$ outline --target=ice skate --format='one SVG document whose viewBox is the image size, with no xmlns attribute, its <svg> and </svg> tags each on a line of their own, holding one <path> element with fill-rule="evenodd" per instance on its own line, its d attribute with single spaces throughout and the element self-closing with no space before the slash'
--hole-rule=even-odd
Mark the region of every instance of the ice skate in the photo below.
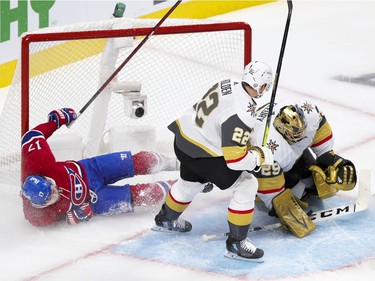
<svg viewBox="0 0 375 281">
<path fill-rule="evenodd" d="M 247 261 L 254 262 L 261 262 L 265 261 L 262 258 L 264 254 L 263 250 L 258 248 L 251 243 L 250 239 L 246 238 L 242 240 L 237 240 L 235 239 L 231 236 L 229 236 L 226 242 L 226 245 L 227 251 L 224 255 L 225 257 Z"/>
<path fill-rule="evenodd" d="M 152 228 L 152 230 L 162 232 L 189 232 L 191 231 L 192 227 L 191 223 L 180 218 L 179 218 L 175 220 L 170 220 L 166 218 L 164 209 L 162 207 L 162 210 L 156 215 L 155 220 L 156 225 Z"/>
</svg>

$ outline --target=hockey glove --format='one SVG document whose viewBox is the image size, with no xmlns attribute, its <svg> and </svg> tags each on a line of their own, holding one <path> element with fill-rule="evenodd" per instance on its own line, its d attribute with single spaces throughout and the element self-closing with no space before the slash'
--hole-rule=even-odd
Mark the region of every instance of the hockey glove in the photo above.
<svg viewBox="0 0 375 281">
<path fill-rule="evenodd" d="M 274 161 L 274 158 L 272 152 L 269 148 L 265 147 L 252 146 L 248 147 L 248 151 L 253 154 L 256 160 L 256 166 L 259 167 L 265 165 L 272 165 Z"/>
<path fill-rule="evenodd" d="M 319 166 L 315 165 L 311 165 L 308 169 L 312 172 L 312 176 L 317 190 L 318 196 L 321 199 L 325 199 L 334 196 L 336 193 L 336 187 L 332 184 L 327 182 L 327 177 L 325 173 Z"/>
<path fill-rule="evenodd" d="M 332 165 L 327 167 L 327 172 L 326 170 L 327 177 L 326 182 L 330 184 L 335 184 L 335 189 L 342 190 L 346 191 L 351 190 L 355 187 L 357 181 L 356 172 L 354 164 L 350 161 L 343 159 L 339 159 Z"/>
<path fill-rule="evenodd" d="M 336 154 L 335 154 L 333 150 L 330 150 L 317 158 L 317 164 L 324 172 L 326 176 L 325 181 L 329 184 L 334 185 L 335 188 L 339 190 L 350 190 L 354 188 L 356 184 L 357 180 L 356 171 L 354 164 L 349 160 L 347 160 Z"/>
<path fill-rule="evenodd" d="M 72 205 L 70 209 L 66 214 L 66 220 L 68 224 L 76 224 L 89 221 L 93 216 L 93 212 L 91 208 L 88 203 L 84 203 L 80 206 L 76 206 Z"/>
<path fill-rule="evenodd" d="M 64 125 L 68 125 L 67 126 L 72 122 L 77 119 L 77 115 L 73 108 L 62 108 L 60 109 L 54 110 L 49 113 L 48 117 L 48 121 L 53 121 L 56 123 L 57 127 L 58 128 L 59 128 Z"/>
</svg>

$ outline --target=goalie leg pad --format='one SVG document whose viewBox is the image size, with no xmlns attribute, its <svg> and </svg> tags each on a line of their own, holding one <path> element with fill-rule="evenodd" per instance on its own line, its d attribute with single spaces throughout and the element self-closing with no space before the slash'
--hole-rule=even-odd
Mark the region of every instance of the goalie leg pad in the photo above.
<svg viewBox="0 0 375 281">
<path fill-rule="evenodd" d="M 290 189 L 286 189 L 276 196 L 273 200 L 273 206 L 280 221 L 284 225 L 296 236 L 300 238 L 304 237 L 317 228 L 312 221 L 302 209 L 299 204 L 296 200 Z"/>
</svg>

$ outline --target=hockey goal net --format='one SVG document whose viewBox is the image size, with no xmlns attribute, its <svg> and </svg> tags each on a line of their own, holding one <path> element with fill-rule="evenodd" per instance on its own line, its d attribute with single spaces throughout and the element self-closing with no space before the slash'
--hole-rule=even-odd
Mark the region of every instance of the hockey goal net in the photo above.
<svg viewBox="0 0 375 281">
<path fill-rule="evenodd" d="M 169 19 L 150 37 L 146 43 L 125 66 L 115 79 L 120 84 L 141 85 L 140 94 L 147 97 L 146 115 L 141 118 L 131 118 L 125 111 L 125 103 L 123 95 L 114 92 L 113 88 L 108 87 L 70 128 L 62 128 L 54 134 L 76 134 L 81 138 L 83 149 L 82 157 L 91 156 L 85 154 L 85 147 L 93 131 L 102 138 L 99 154 L 108 152 L 108 139 L 111 128 L 141 128 L 151 126 L 155 130 L 152 138 L 156 143 L 169 144 L 159 149 L 167 148 L 173 153 L 173 136 L 165 127 L 203 95 L 208 88 L 218 80 L 230 77 L 240 77 L 245 64 L 251 60 L 251 29 L 248 24 L 240 22 L 219 22 L 196 20 L 181 20 Z M 134 49 L 156 24 L 158 20 L 124 19 L 112 19 L 106 21 L 43 29 L 23 35 L 22 42 L 21 57 L 0 118 L 0 130 L 2 138 L 0 153 L 0 170 L 1 182 L 20 185 L 20 137 L 29 129 L 45 121 L 49 112 L 54 109 L 65 107 L 72 107 L 78 112 L 100 87 L 112 71 L 125 60 Z M 107 47 L 113 48 L 108 53 Z"/>
</svg>

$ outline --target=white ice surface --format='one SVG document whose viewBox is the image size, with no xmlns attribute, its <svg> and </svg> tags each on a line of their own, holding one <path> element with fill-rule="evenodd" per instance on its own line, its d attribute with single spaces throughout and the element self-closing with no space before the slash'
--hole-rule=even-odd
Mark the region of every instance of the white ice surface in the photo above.
<svg viewBox="0 0 375 281">
<path fill-rule="evenodd" d="M 294 1 L 293 14 L 279 82 L 278 95 L 311 99 L 317 103 L 325 113 L 333 128 L 336 138 L 336 152 L 344 155 L 355 163 L 359 169 L 370 169 L 374 176 L 375 136 L 375 87 L 333 80 L 337 76 L 357 77 L 362 75 L 375 73 L 375 39 L 373 35 L 375 24 L 375 1 Z M 245 280 L 240 277 L 234 277 L 140 258 L 133 256 L 115 254 L 109 250 L 117 244 L 136 238 L 148 231 L 159 208 L 157 207 L 137 209 L 135 213 L 108 217 L 96 217 L 89 223 L 75 226 L 59 225 L 41 229 L 31 226 L 23 217 L 21 201 L 18 195 L 18 187 L 1 185 L 0 194 L 0 280 L 169 280 L 184 281 L 190 280 Z M 253 30 L 252 58 L 268 62 L 276 71 L 277 62 L 286 19 L 287 7 L 286 2 L 277 2 L 220 16 L 219 18 L 250 22 Z M 281 280 L 373 280 L 375 272 L 375 259 L 371 259 L 358 264 L 343 268 L 309 275 L 285 278 Z M 195 212 L 207 203 L 198 197 L 189 208 Z M 209 195 L 213 203 L 224 196 L 220 193 L 215 192 Z M 4 89 L 0 94 L 0 109 L 5 96 Z"/>
</svg>

